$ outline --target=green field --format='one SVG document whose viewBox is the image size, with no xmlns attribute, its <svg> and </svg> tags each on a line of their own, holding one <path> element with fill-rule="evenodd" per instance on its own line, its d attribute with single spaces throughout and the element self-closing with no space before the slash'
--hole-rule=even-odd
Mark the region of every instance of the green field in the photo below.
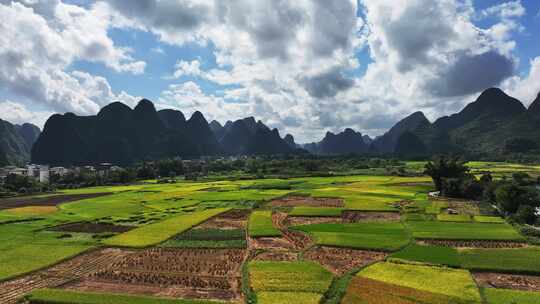
<svg viewBox="0 0 540 304">
<path fill-rule="evenodd" d="M 281 232 L 273 226 L 272 217 L 271 211 L 255 211 L 250 215 L 249 222 L 248 231 L 250 237 L 268 237 L 281 236 Z"/>
<path fill-rule="evenodd" d="M 146 247 L 158 244 L 165 241 L 177 234 L 187 230 L 196 225 L 199 224 L 212 217 L 229 210 L 228 208 L 218 208 L 193 213 L 180 215 L 164 220 L 160 222 L 140 227 L 105 240 L 105 244 L 113 246 L 134 247 Z"/>
<path fill-rule="evenodd" d="M 501 249 L 470 249 L 460 250 L 460 258 L 462 267 L 467 269 L 489 271 L 511 272 L 520 273 L 540 274 L 540 247 L 531 247 L 529 248 Z"/>
<path fill-rule="evenodd" d="M 99 293 L 91 293 L 70 291 L 57 289 L 44 289 L 40 290 L 36 290 L 26 297 L 31 304 L 215 304 L 224 303 L 226 302 L 192 300 L 170 299 L 162 299 L 153 297 L 135 296 L 115 294 Z"/>
<path fill-rule="evenodd" d="M 384 262 L 375 264 L 364 269 L 357 274 L 359 276 L 375 280 L 428 292 L 447 296 L 472 303 L 480 303 L 481 299 L 478 289 L 469 272 L 465 270 L 438 267 L 414 265 L 402 264 Z"/>
<path fill-rule="evenodd" d="M 430 246 L 422 246 L 412 244 L 401 250 L 390 255 L 390 258 L 397 259 L 407 260 L 436 265 L 445 265 L 455 267 L 459 267 L 461 264 L 458 253 L 456 249 L 450 247 Z"/>
<path fill-rule="evenodd" d="M 245 229 L 223 229 L 207 228 L 205 229 L 192 229 L 178 235 L 161 244 L 162 247 L 195 248 L 244 248 L 247 246 Z"/>
<path fill-rule="evenodd" d="M 535 304 L 540 303 L 540 292 L 528 292 L 516 290 L 499 289 L 491 288 L 484 288 L 480 290 L 488 304 Z"/>
<path fill-rule="evenodd" d="M 294 227 L 294 229 L 306 232 L 312 235 L 318 245 L 364 249 L 375 249 L 391 251 L 396 250 L 408 244 L 410 240 L 409 235 L 404 226 L 400 223 L 358 223 L 356 224 L 322 224 L 298 226 Z"/>
<path fill-rule="evenodd" d="M 437 239 L 460 240 L 502 240 L 521 241 L 525 239 L 510 225 L 506 224 L 478 223 L 441 222 L 439 221 L 411 221 L 406 224 L 411 229 L 414 238 L 421 239 Z"/>
<path fill-rule="evenodd" d="M 329 287 L 333 278 L 331 273 L 319 265 L 313 262 L 282 262 L 260 261 L 254 261 L 249 263 L 249 277 L 251 286 L 256 293 L 265 292 L 297 292 L 314 294 L 318 294 L 322 295 Z M 278 299 L 274 299 L 274 303 L 281 303 Z"/>
</svg>

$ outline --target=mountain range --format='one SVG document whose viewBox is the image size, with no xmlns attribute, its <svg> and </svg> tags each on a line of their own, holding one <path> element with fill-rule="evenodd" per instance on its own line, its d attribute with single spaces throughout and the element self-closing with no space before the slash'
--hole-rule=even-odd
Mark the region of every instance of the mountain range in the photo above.
<svg viewBox="0 0 540 304">
<path fill-rule="evenodd" d="M 22 163 L 28 161 L 57 165 L 83 164 L 105 162 L 120 164 L 130 164 L 137 161 L 179 156 L 186 158 L 223 155 L 266 155 L 304 153 L 308 151 L 313 154 L 324 155 L 358 154 L 375 155 L 394 155 L 404 157 L 426 157 L 438 153 L 461 153 L 477 159 L 493 158 L 514 153 L 536 153 L 540 148 L 540 94 L 528 109 L 518 100 L 509 96 L 499 89 L 492 88 L 485 91 L 474 101 L 455 114 L 442 117 L 431 123 L 422 112 L 416 112 L 398 122 L 384 134 L 373 139 L 349 128 L 337 134 L 328 131 L 320 142 L 301 145 L 296 143 L 293 136 L 288 134 L 282 138 L 278 130 L 269 127 L 252 117 L 227 122 L 223 125 L 217 121 L 208 122 L 202 113 L 196 111 L 188 120 L 181 111 L 168 109 L 157 111 L 153 103 L 143 98 L 133 109 L 120 102 L 111 103 L 92 116 L 80 116 L 70 113 L 53 115 L 47 121 L 41 134 L 38 128 L 30 124 L 19 126 L 0 120 L 0 165 Z"/>
</svg>

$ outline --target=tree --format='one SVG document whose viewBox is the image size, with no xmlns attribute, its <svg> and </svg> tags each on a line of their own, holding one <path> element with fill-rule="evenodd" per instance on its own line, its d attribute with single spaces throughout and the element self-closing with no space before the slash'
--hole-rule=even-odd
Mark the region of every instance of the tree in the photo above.
<svg viewBox="0 0 540 304">
<path fill-rule="evenodd" d="M 445 155 L 441 155 L 435 157 L 433 161 L 428 162 L 425 166 L 425 170 L 424 173 L 428 175 L 432 178 L 436 188 L 438 191 L 442 191 L 443 183 L 444 178 L 456 178 L 461 179 L 465 177 L 469 171 L 469 167 L 465 166 L 465 162 L 458 157 L 447 156 Z"/>
<path fill-rule="evenodd" d="M 495 198 L 497 203 L 499 207 L 503 212 L 512 214 L 517 212 L 518 209 L 522 202 L 521 201 L 522 197 L 524 194 L 524 190 L 520 187 L 514 184 L 506 184 L 499 187 L 495 190 Z"/>
<path fill-rule="evenodd" d="M 537 221 L 537 217 L 535 213 L 535 208 L 529 205 L 521 205 L 513 217 L 516 221 L 520 223 L 533 224 Z"/>
</svg>

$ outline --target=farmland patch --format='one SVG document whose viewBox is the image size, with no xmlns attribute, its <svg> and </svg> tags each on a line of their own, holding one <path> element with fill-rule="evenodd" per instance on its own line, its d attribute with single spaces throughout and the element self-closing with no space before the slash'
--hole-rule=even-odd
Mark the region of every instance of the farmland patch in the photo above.
<svg viewBox="0 0 540 304">
<path fill-rule="evenodd" d="M 502 289 L 492 288 L 483 288 L 481 291 L 487 303 L 494 304 L 506 304 L 510 303 L 529 304 L 535 304 L 540 303 L 540 292 L 529 292 L 517 290 Z"/>
<path fill-rule="evenodd" d="M 246 248 L 247 244 L 246 239 L 246 231 L 243 229 L 227 229 L 205 228 L 199 228 L 200 226 L 193 228 L 170 239 L 160 246 L 165 247 L 201 248 Z"/>
<path fill-rule="evenodd" d="M 489 272 L 478 272 L 473 274 L 474 278 L 479 286 L 488 288 L 489 287 L 519 290 L 540 292 L 540 277 L 536 276 L 521 275 L 513 274 L 508 274 Z"/>
<path fill-rule="evenodd" d="M 341 303 L 344 304 L 356 304 L 360 303 L 371 304 L 380 304 L 384 303 L 401 304 L 430 303 L 431 304 L 446 304 L 451 303 L 460 304 L 465 302 L 455 298 L 435 293 L 397 285 L 362 277 L 353 277 L 349 284 L 345 295 Z"/>
<path fill-rule="evenodd" d="M 74 194 L 56 195 L 34 197 L 20 197 L 0 199 L 0 209 L 6 209 L 22 207 L 33 206 L 56 206 L 60 204 L 65 203 L 87 199 L 95 198 L 112 194 L 111 192 L 105 192 L 101 193 Z"/>
<path fill-rule="evenodd" d="M 342 218 L 344 223 L 370 222 L 400 222 L 400 214 L 397 212 L 365 212 L 359 211 L 347 210 L 342 213 Z"/>
<path fill-rule="evenodd" d="M 473 240 L 469 241 L 465 240 L 421 240 L 416 242 L 421 245 L 430 245 L 447 247 L 462 248 L 493 248 L 522 248 L 530 246 L 525 242 L 506 241 L 493 241 Z"/>
<path fill-rule="evenodd" d="M 76 280 L 106 268 L 116 261 L 132 253 L 131 252 L 117 249 L 104 249 L 82 254 L 74 258 L 58 264 L 52 267 L 38 272 L 0 283 L 0 299 L 7 304 L 16 303 L 17 299 L 23 296 L 23 295 L 36 289 L 57 287 L 65 284 L 73 280 Z"/>
<path fill-rule="evenodd" d="M 97 233 L 112 232 L 119 233 L 129 231 L 135 227 L 129 226 L 118 225 L 107 223 L 102 223 L 96 222 L 98 223 L 88 222 L 80 222 L 78 223 L 71 223 L 53 227 L 48 230 L 55 231 L 67 232 L 88 233 Z"/>
<path fill-rule="evenodd" d="M 479 292 L 474 281 L 468 271 L 443 267 L 424 266 L 418 265 L 400 264 L 385 262 L 375 264 L 368 267 L 359 272 L 358 276 L 384 282 L 390 284 L 411 288 L 426 292 L 438 294 L 453 298 L 457 298 L 464 302 L 467 301 L 475 303 L 481 302 Z"/>
<path fill-rule="evenodd" d="M 344 207 L 343 199 L 337 198 L 312 197 L 312 196 L 291 196 L 283 198 L 274 200 L 269 203 L 273 207 L 295 207 L 299 206 L 314 207 L 333 207 L 335 208 Z"/>
<path fill-rule="evenodd" d="M 246 251 L 239 249 L 175 249 L 155 248 L 140 251 L 113 264 L 109 268 L 99 271 L 86 279 L 67 286 L 70 289 L 89 291 L 126 292 L 136 294 L 148 294 L 156 296 L 179 298 L 190 298 L 236 300 L 241 299 L 241 266 L 246 256 Z"/>
<path fill-rule="evenodd" d="M 336 274 L 341 275 L 350 271 L 377 261 L 385 260 L 387 254 L 382 252 L 374 251 L 354 250 L 352 249 L 318 246 L 312 248 L 303 254 L 303 258 L 309 260 L 317 262 L 329 270 Z"/>
<path fill-rule="evenodd" d="M 374 250 L 380 250 L 389 251 L 396 250 L 406 245 L 409 241 L 409 236 L 402 223 L 356 223 L 354 224 L 323 224 L 299 226 L 294 227 L 294 229 L 309 233 L 314 239 L 316 244 L 324 246 L 343 247 L 348 248 Z"/>
</svg>

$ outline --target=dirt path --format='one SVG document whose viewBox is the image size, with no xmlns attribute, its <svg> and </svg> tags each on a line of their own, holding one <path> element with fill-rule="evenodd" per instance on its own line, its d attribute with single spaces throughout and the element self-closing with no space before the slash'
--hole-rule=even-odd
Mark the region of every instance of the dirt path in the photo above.
<svg viewBox="0 0 540 304">
<path fill-rule="evenodd" d="M 79 279 L 97 272 L 106 268 L 130 254 L 132 252 L 118 249 L 102 249 L 83 254 L 47 269 L 43 270 L 15 279 L 0 283 L 0 304 L 14 304 L 20 298 L 33 290 L 43 288 L 52 288 L 61 286 L 71 281 Z"/>
</svg>

